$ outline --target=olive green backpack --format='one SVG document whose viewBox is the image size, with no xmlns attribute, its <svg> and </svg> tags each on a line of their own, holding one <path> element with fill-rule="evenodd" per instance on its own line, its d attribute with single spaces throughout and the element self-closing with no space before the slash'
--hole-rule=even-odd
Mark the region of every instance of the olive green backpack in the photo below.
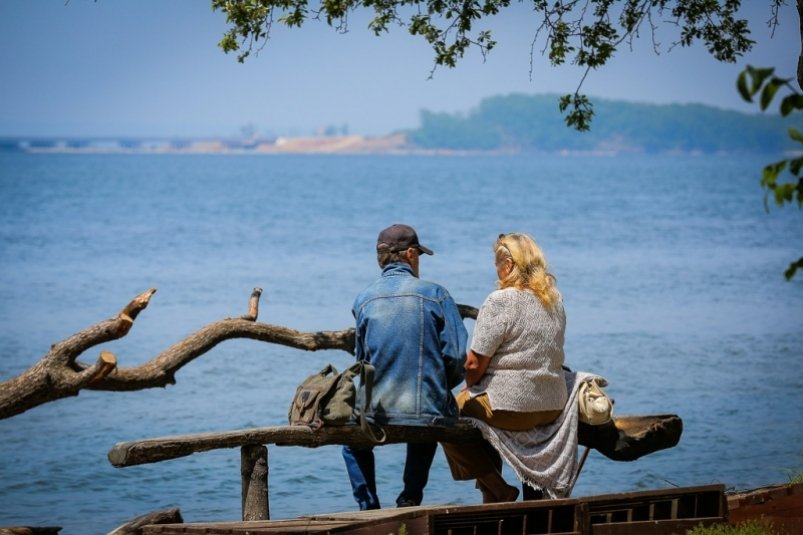
<svg viewBox="0 0 803 535">
<path fill-rule="evenodd" d="M 330 364 L 326 366 L 319 372 L 308 377 L 297 388 L 288 412 L 288 421 L 290 425 L 305 425 L 316 431 L 325 425 L 334 426 L 343 426 L 358 418 L 362 430 L 373 442 L 378 443 L 385 441 L 385 433 L 381 430 L 381 438 L 377 437 L 365 416 L 365 408 L 370 406 L 374 372 L 374 366 L 363 361 L 359 361 L 340 373 Z M 360 410 L 356 411 L 357 390 L 353 379 L 358 376 L 364 389 Z"/>
</svg>

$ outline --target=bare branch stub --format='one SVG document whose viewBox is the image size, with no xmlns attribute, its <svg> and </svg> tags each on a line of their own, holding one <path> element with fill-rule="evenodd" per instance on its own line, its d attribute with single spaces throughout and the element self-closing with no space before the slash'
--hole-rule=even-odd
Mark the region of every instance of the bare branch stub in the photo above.
<svg viewBox="0 0 803 535">
<path fill-rule="evenodd" d="M 251 321 L 256 321 L 258 317 L 259 305 L 259 300 L 262 293 L 262 288 L 256 287 L 252 292 L 249 301 L 249 310 L 247 314 L 240 317 L 240 319 Z"/>
<path fill-rule="evenodd" d="M 89 369 L 91 377 L 87 384 L 90 385 L 101 380 L 110 374 L 117 367 L 117 358 L 110 352 L 106 351 L 102 351 L 95 365 Z"/>
</svg>

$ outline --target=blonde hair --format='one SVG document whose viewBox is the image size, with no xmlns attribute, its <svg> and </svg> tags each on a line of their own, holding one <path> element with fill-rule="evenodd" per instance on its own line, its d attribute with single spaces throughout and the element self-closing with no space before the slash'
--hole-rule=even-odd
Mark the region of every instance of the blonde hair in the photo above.
<svg viewBox="0 0 803 535">
<path fill-rule="evenodd" d="M 509 234 L 501 234 L 494 244 L 493 248 L 497 262 L 510 258 L 513 263 L 513 268 L 508 275 L 498 281 L 498 287 L 502 289 L 511 287 L 531 291 L 541 302 L 548 309 L 552 308 L 560 299 L 560 294 L 556 286 L 556 278 L 549 272 L 545 256 L 534 240 L 529 235 L 521 233 L 513 233 Z"/>
</svg>

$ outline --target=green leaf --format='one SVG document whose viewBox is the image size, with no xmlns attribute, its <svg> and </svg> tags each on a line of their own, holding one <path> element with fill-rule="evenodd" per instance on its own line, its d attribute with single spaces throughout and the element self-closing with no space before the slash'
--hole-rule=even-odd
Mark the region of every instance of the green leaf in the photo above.
<svg viewBox="0 0 803 535">
<path fill-rule="evenodd" d="M 803 110 L 803 95 L 798 93 L 794 93 L 785 97 L 782 101 L 780 107 L 780 112 L 783 117 L 788 116 L 792 111 L 797 110 Z"/>
<path fill-rule="evenodd" d="M 796 261 L 791 263 L 787 269 L 784 273 L 784 275 L 787 281 L 791 280 L 794 276 L 798 268 L 803 269 L 803 256 Z"/>
<path fill-rule="evenodd" d="M 737 89 L 743 99 L 747 102 L 752 103 L 752 95 L 749 90 L 748 85 L 747 76 L 748 72 L 745 68 L 739 75 L 737 79 Z"/>
<path fill-rule="evenodd" d="M 790 172 L 796 176 L 800 176 L 801 168 L 803 168 L 803 157 L 800 157 L 789 161 L 789 168 Z M 800 179 L 803 181 L 803 178 Z"/>
<path fill-rule="evenodd" d="M 789 137 L 792 139 L 799 142 L 803 143 L 803 136 L 798 130 L 793 127 L 788 128 Z"/>
<path fill-rule="evenodd" d="M 760 106 L 762 110 L 766 110 L 774 98 L 778 90 L 786 81 L 773 77 L 770 81 L 764 88 L 762 92 L 760 102 Z"/>
<path fill-rule="evenodd" d="M 787 183 L 778 184 L 774 189 L 774 194 L 776 205 L 783 206 L 786 202 L 792 202 L 796 188 L 795 184 L 787 182 Z"/>
<path fill-rule="evenodd" d="M 773 75 L 774 71 L 774 68 L 768 68 L 758 69 L 747 67 L 752 70 L 752 85 L 751 94 L 754 95 L 758 93 L 761 87 L 764 83 L 766 79 Z"/>
<path fill-rule="evenodd" d="M 770 189 L 774 189 L 776 185 L 778 176 L 785 168 L 787 164 L 787 160 L 784 160 L 765 166 L 763 170 L 761 183 L 763 187 Z"/>
<path fill-rule="evenodd" d="M 568 94 L 560 97 L 559 107 L 560 111 L 565 112 L 571 104 L 572 109 L 564 119 L 567 125 L 578 131 L 588 131 L 594 114 L 593 106 L 585 95 L 577 94 Z"/>
</svg>

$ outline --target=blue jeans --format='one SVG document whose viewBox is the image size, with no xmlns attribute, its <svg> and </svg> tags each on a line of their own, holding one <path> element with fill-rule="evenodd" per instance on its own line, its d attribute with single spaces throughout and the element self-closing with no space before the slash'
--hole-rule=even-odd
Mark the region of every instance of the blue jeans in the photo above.
<svg viewBox="0 0 803 535">
<path fill-rule="evenodd" d="M 376 489 L 375 474 L 375 465 L 373 448 L 353 448 L 349 446 L 344 446 L 342 451 L 353 492 L 354 497 L 361 510 L 380 509 L 380 504 Z M 425 443 L 421 444 L 409 443 L 407 447 L 405 465 L 403 477 L 404 489 L 399 495 L 396 501 L 398 505 L 420 504 L 423 498 L 423 490 L 427 483 L 429 471 L 437 448 L 437 443 Z"/>
</svg>

